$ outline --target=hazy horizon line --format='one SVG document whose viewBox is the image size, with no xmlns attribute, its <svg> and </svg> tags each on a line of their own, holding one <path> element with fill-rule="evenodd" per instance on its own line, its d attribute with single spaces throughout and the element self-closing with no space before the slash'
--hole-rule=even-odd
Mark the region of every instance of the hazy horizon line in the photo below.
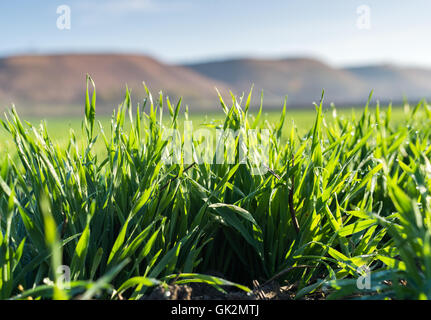
<svg viewBox="0 0 431 320">
<path fill-rule="evenodd" d="M 406 63 L 397 62 L 390 59 L 384 60 L 369 60 L 359 61 L 355 63 L 341 64 L 334 63 L 317 54 L 307 53 L 290 53 L 274 55 L 267 54 L 245 53 L 218 55 L 187 59 L 180 59 L 173 61 L 168 59 L 164 59 L 159 55 L 149 52 L 145 52 L 141 50 L 120 50 L 116 49 L 78 50 L 48 50 L 31 49 L 27 50 L 21 50 L 5 52 L 0 52 L 0 59 L 23 56 L 50 56 L 73 55 L 131 55 L 148 57 L 167 65 L 180 65 L 185 66 L 189 65 L 247 59 L 254 60 L 271 60 L 275 61 L 279 60 L 298 59 L 308 59 L 318 61 L 335 68 L 344 69 L 356 67 L 377 66 L 390 66 L 412 68 L 431 69 L 431 65 L 425 64 L 419 64 L 414 62 Z"/>
</svg>

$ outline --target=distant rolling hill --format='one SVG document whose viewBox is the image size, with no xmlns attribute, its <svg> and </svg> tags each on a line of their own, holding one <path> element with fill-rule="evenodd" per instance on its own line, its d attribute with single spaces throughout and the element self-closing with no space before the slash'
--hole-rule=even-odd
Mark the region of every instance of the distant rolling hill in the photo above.
<svg viewBox="0 0 431 320">
<path fill-rule="evenodd" d="M 126 84 L 132 91 L 132 97 L 136 102 L 146 97 L 142 81 L 149 87 L 156 99 L 160 90 L 170 96 L 172 102 L 176 102 L 179 97 L 184 96 L 187 103 L 199 108 L 213 108 L 217 103 L 217 95 L 214 86 L 224 89 L 224 84 L 208 78 L 181 66 L 166 65 L 146 56 L 102 54 L 74 54 L 72 55 L 35 56 L 19 56 L 0 59 L 0 100 L 4 106 L 13 102 L 25 112 L 49 114 L 54 113 L 70 113 L 74 114 L 82 112 L 85 90 L 85 76 L 88 72 L 94 80 L 96 85 L 98 112 L 111 113 L 123 99 L 125 92 Z"/>
<path fill-rule="evenodd" d="M 89 73 L 96 82 L 98 113 L 110 113 L 123 99 L 126 83 L 132 90 L 132 97 L 136 103 L 142 100 L 145 95 L 142 80 L 148 85 L 155 97 L 161 89 L 174 101 L 182 96 L 192 110 L 214 110 L 219 108 L 215 86 L 227 99 L 229 90 L 236 94 L 247 93 L 254 83 L 254 106 L 260 102 L 260 91 L 264 89 L 264 102 L 266 107 L 279 107 L 287 94 L 289 107 L 298 107 L 311 106 L 311 102 L 320 100 L 321 91 L 325 88 L 325 102 L 334 102 L 339 106 L 362 105 L 373 88 L 375 98 L 385 102 L 392 100 L 398 103 L 405 96 L 411 100 L 431 97 L 431 69 L 407 68 L 389 65 L 382 65 L 347 68 L 335 68 L 317 60 L 306 58 L 294 58 L 273 60 L 257 59 L 234 59 L 182 65 L 168 65 L 147 56 L 118 54 L 66 54 L 64 55 L 34 55 L 0 58 L 0 105 L 3 109 L 14 102 L 22 113 L 45 115 L 81 114 L 85 87 L 85 74 Z"/>
<path fill-rule="evenodd" d="M 367 90 L 374 89 L 374 98 L 382 100 L 387 100 L 402 101 L 404 97 L 413 100 L 417 100 L 423 98 L 427 98 L 431 97 L 431 69 L 408 68 L 404 67 L 404 68 L 392 65 L 378 65 L 374 66 L 368 66 L 349 68 L 344 69 L 353 75 L 362 82 Z"/>
<path fill-rule="evenodd" d="M 185 66 L 202 75 L 224 83 L 230 88 L 239 92 L 249 90 L 252 84 L 254 84 L 255 96 L 259 95 L 261 90 L 264 90 L 264 101 L 270 105 L 280 105 L 284 96 L 288 94 L 288 100 L 291 105 L 310 105 L 314 101 L 319 101 L 323 88 L 328 102 L 334 100 L 340 103 L 348 103 L 362 101 L 367 87 L 363 82 L 348 71 L 333 68 L 317 60 L 299 58 L 293 59 L 273 60 L 241 59 L 188 65 Z"/>
<path fill-rule="evenodd" d="M 405 96 L 412 101 L 431 97 L 431 69 L 405 68 L 389 65 L 380 65 L 349 68 L 335 68 L 317 60 L 300 58 L 291 58 L 289 59 L 273 60 L 239 59 L 191 64 L 185 66 L 204 76 L 223 82 L 228 87 L 238 91 L 247 90 L 253 82 L 257 91 L 264 90 L 265 101 L 270 104 L 279 104 L 287 93 L 290 105 L 297 106 L 309 105 L 313 101 L 318 101 L 323 88 L 325 91 L 325 101 L 334 102 L 338 105 L 362 105 L 372 89 L 374 92 L 373 97 L 384 102 L 392 101 L 401 102 Z"/>
</svg>

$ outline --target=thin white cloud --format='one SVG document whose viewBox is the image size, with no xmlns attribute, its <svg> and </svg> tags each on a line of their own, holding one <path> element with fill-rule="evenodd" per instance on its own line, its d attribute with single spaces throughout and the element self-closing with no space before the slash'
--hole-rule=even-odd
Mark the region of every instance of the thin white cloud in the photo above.
<svg viewBox="0 0 431 320">
<path fill-rule="evenodd" d="M 190 7 L 187 1 L 178 2 L 180 1 L 172 1 L 138 0 L 106 0 L 104 1 L 94 1 L 90 2 L 86 1 L 80 1 L 78 4 L 78 8 L 83 10 L 100 11 L 117 14 L 120 13 L 149 12 L 147 13 L 166 11 L 175 11 Z"/>
<path fill-rule="evenodd" d="M 128 0 L 116 1 L 112 0 L 110 1 L 106 1 L 103 5 L 104 9 L 111 12 L 149 12 L 158 11 L 160 8 L 156 2 L 152 0 Z"/>
</svg>

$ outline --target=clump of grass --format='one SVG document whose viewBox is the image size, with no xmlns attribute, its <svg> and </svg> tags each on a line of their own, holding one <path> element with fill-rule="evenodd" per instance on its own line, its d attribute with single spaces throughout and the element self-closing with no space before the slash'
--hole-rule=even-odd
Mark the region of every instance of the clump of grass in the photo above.
<svg viewBox="0 0 431 320">
<path fill-rule="evenodd" d="M 294 126 L 285 139 L 284 125 L 286 113 L 285 103 L 278 122 L 261 124 L 262 105 L 256 117 L 249 114 L 251 92 L 246 99 L 233 97 L 231 108 L 219 98 L 226 118 L 212 127 L 247 133 L 249 129 L 268 129 L 270 133 L 264 174 L 255 174 L 251 161 L 239 162 L 241 149 L 255 148 L 249 140 L 236 138 L 233 150 L 222 149 L 223 159 L 233 156 L 234 162 L 188 163 L 182 155 L 177 163 L 167 164 L 161 161 L 169 141 L 164 138 L 169 131 L 180 126 L 181 99 L 175 106 L 161 94 L 156 103 L 148 90 L 142 108 L 133 109 L 130 94 L 127 89 L 124 101 L 114 113 L 108 130 L 96 121 L 96 99 L 94 82 L 88 76 L 83 126 L 84 142 L 77 141 L 75 132 L 71 131 L 68 146 L 61 147 L 52 141 L 45 125 L 38 127 L 22 122 L 13 108 L 2 123 L 15 142 L 18 162 L 9 158 L 2 163 L 0 173 L 0 298 L 120 298 L 139 299 L 157 285 L 165 283 L 206 282 L 223 291 L 222 285 L 231 285 L 249 292 L 253 279 L 263 283 L 269 280 L 297 283 L 297 299 L 321 288 L 329 288 L 332 297 L 346 297 L 358 292 L 363 297 L 430 298 L 430 161 L 430 107 L 423 100 L 411 113 L 411 117 L 395 127 L 391 122 L 391 110 L 369 112 L 368 103 L 359 119 L 340 119 L 335 114 L 332 123 L 326 123 L 323 113 L 323 100 L 316 106 L 316 119 L 307 134 L 299 137 Z M 355 284 L 363 265 L 373 269 L 373 286 L 367 291 L 360 291 Z M 192 159 L 202 157 L 199 141 L 192 141 Z M 63 265 L 70 269 L 70 277 L 65 281 L 61 272 Z M 95 152 L 95 144 L 102 142 L 105 152 Z M 167 106 L 169 122 L 163 113 Z M 384 285 L 387 279 L 392 280 L 392 285 Z M 258 133 L 257 141 L 264 139 Z"/>
</svg>

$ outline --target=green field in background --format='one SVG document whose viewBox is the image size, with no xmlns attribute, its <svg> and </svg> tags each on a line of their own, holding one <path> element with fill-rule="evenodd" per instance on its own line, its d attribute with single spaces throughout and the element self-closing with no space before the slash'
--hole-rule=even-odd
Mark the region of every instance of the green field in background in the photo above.
<svg viewBox="0 0 431 320">
<path fill-rule="evenodd" d="M 43 120 L 47 123 L 48 131 L 53 141 L 62 145 L 66 144 L 69 140 L 70 130 L 73 130 L 78 139 L 82 136 L 82 132 L 81 128 L 82 118 L 76 117 L 60 118 L 62 117 L 38 118 L 30 118 L 22 117 L 22 119 L 31 123 L 37 127 Z M 294 124 L 299 135 L 305 134 L 312 126 L 315 119 L 315 113 L 310 107 L 310 110 L 287 110 L 284 131 L 285 136 Z M 212 123 L 220 123 L 224 118 L 224 114 L 222 110 L 218 112 L 206 113 L 194 113 L 189 115 L 189 120 L 193 121 L 194 127 L 201 125 Z M 0 152 L 2 156 L 16 149 L 9 134 L 5 131 L 3 127 L 0 127 Z M 280 110 L 272 110 L 268 112 L 262 111 L 261 122 L 267 122 L 274 125 L 280 120 Z M 362 108 L 338 109 L 336 111 L 339 116 L 344 117 L 358 116 L 362 113 Z M 401 107 L 397 107 L 392 110 L 392 119 L 394 125 L 404 118 L 407 113 Z M 111 118 L 107 116 L 97 117 L 96 113 L 96 121 L 100 121 L 105 131 L 109 133 Z M 333 110 L 327 108 L 324 112 L 324 118 L 327 123 L 331 122 L 333 118 Z M 169 118 L 168 111 L 164 114 L 164 118 L 167 122 Z M 181 116 L 180 124 L 184 121 L 184 115 Z"/>
</svg>

